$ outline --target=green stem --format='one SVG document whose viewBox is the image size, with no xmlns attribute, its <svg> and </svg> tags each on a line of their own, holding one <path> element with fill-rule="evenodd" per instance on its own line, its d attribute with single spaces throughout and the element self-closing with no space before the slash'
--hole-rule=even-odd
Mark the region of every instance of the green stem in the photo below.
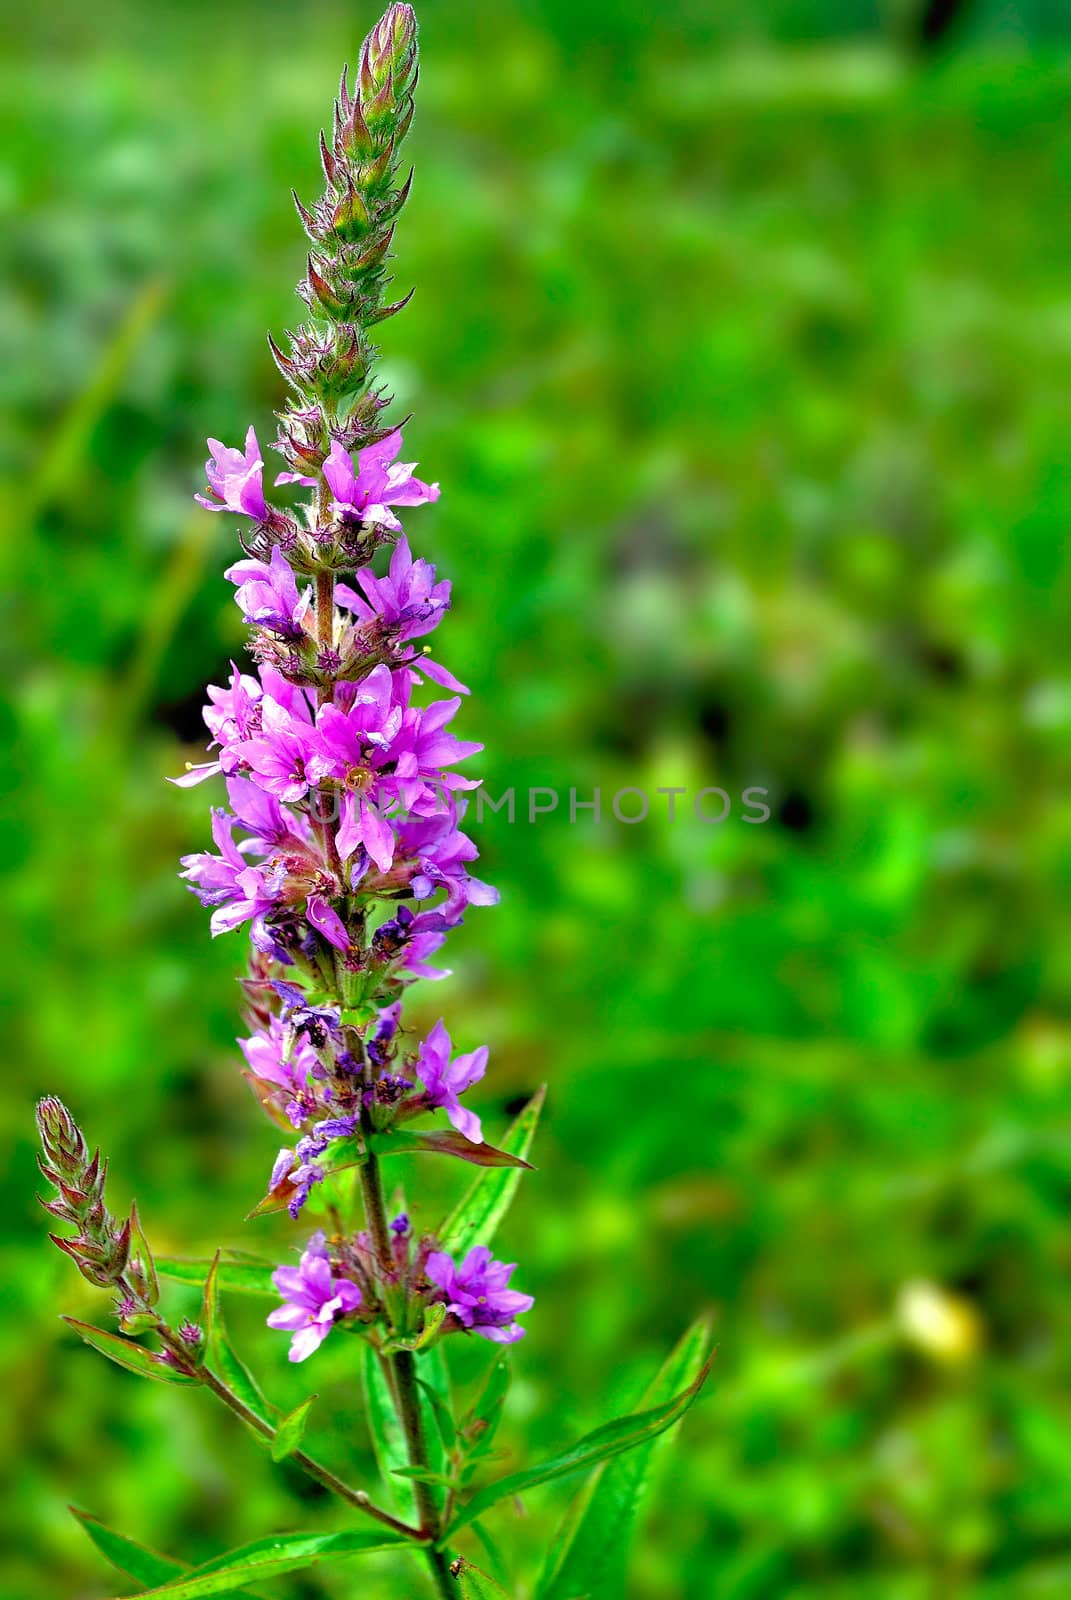
<svg viewBox="0 0 1071 1600">
<path fill-rule="evenodd" d="M 393 1371 L 395 1400 L 405 1439 L 410 1465 L 428 1470 L 429 1461 L 417 1386 L 415 1357 L 410 1351 L 400 1351 L 388 1357 Z M 431 1486 L 418 1480 L 413 1480 L 413 1489 L 422 1531 L 426 1538 L 435 1540 L 441 1532 L 441 1521 Z M 426 1551 L 430 1572 L 439 1594 L 456 1599 L 457 1589 L 450 1576 L 447 1555 L 431 1547 Z"/>
<path fill-rule="evenodd" d="M 405 1440 L 409 1466 L 427 1470 L 430 1466 L 416 1374 L 416 1362 L 412 1351 L 397 1351 L 384 1358 L 389 1368 L 391 1393 Z M 412 1485 L 423 1538 L 429 1542 L 426 1554 L 432 1579 L 440 1596 L 447 1600 L 457 1600 L 458 1589 L 450 1575 L 448 1557 L 433 1547 L 442 1531 L 442 1522 L 431 1485 L 415 1480 Z M 389 1268 L 392 1264 L 390 1243 L 379 1163 L 375 1155 L 370 1153 L 360 1169 L 366 1216 L 378 1257 Z"/>
<path fill-rule="evenodd" d="M 334 598 L 335 582 L 334 572 L 321 570 L 316 575 L 316 621 L 318 646 L 321 652 L 333 649 L 335 612 Z M 314 824 L 328 863 L 337 873 L 341 871 L 330 814 L 330 802 L 327 796 L 317 790 L 311 797 Z M 321 706 L 331 700 L 333 691 L 329 684 L 319 690 L 318 701 Z"/>
<path fill-rule="evenodd" d="M 287 1458 L 307 1474 L 342 1499 L 405 1538 L 416 1541 L 425 1537 L 420 1531 L 399 1520 L 373 1503 L 365 1492 L 353 1489 L 328 1469 L 301 1451 L 294 1451 Z M 201 1368 L 198 1374 L 204 1384 L 248 1426 L 270 1442 L 275 1436 L 276 1430 L 249 1407 L 209 1368 Z"/>
<path fill-rule="evenodd" d="M 360 1178 L 367 1221 L 377 1257 L 385 1272 L 392 1273 L 394 1266 L 384 1199 L 381 1174 L 378 1157 L 370 1149 L 360 1167 Z M 367 1137 L 370 1129 L 366 1127 L 364 1131 Z"/>
<path fill-rule="evenodd" d="M 321 650 L 328 650 L 333 647 L 334 637 L 334 591 L 335 583 L 334 574 L 329 570 L 320 570 L 316 576 L 316 608 L 317 642 Z"/>
</svg>

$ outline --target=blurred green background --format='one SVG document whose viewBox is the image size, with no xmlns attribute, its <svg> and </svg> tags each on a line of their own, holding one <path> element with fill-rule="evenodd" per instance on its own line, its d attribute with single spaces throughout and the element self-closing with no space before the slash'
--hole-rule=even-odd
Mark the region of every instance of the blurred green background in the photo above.
<svg viewBox="0 0 1071 1600">
<path fill-rule="evenodd" d="M 540 1080 L 551 1085 L 538 1161 L 502 1237 L 535 1296 L 505 1443 L 528 1458 L 633 1403 L 668 1346 L 704 1306 L 717 1320 L 716 1379 L 662 1469 L 634 1566 L 634 1600 L 879 1600 L 1071 1594 L 1071 1118 L 1071 654 L 1068 647 L 1071 91 L 1067 8 L 1039 0 L 767 1 L 429 0 L 412 156 L 419 176 L 398 237 L 398 286 L 419 291 L 383 341 L 409 447 L 444 497 L 408 520 L 413 543 L 456 583 L 441 655 L 473 689 L 460 732 L 485 739 L 487 787 L 769 787 L 772 820 L 641 824 L 485 821 L 478 836 L 502 908 L 473 914 L 451 946 L 453 981 L 414 993 L 415 1014 L 493 1052 L 477 1104 L 492 1135 Z M 70 1499 L 153 1545 L 198 1559 L 268 1530 L 339 1525 L 339 1514 L 295 1473 L 271 1466 L 208 1399 L 140 1383 L 76 1344 L 56 1315 L 103 1316 L 103 1302 L 46 1243 L 29 1135 L 35 1095 L 60 1092 L 111 1155 L 116 1205 L 136 1194 L 159 1250 L 205 1255 L 220 1241 L 284 1259 L 296 1236 L 287 1222 L 243 1223 L 277 1145 L 236 1071 L 238 935 L 213 944 L 175 861 L 207 841 L 207 796 L 164 783 L 198 745 L 202 689 L 243 646 L 223 568 L 236 528 L 193 508 L 206 432 L 234 441 L 252 419 L 266 439 L 281 392 L 263 338 L 293 321 L 302 247 L 287 190 L 316 190 L 315 133 L 375 11 L 342 4 L 151 7 L 60 1 L 9 18 L 3 84 L 2 391 L 7 498 L 4 916 L 10 1010 L 3 1122 L 14 1157 L 5 1187 L 2 1465 L 9 1525 L 3 1600 L 96 1600 L 118 1587 L 66 1514 Z M 360 1483 L 374 1473 L 346 1344 L 295 1370 L 257 1303 L 235 1303 L 231 1329 L 281 1405 L 320 1389 L 321 1453 Z M 402 1600 L 423 1580 L 383 1557 L 279 1584 L 280 1595 Z M 568 1484 L 495 1516 L 521 1571 L 532 1569 Z M 418 1177 L 429 1224 L 465 1177 L 427 1166 Z"/>
</svg>

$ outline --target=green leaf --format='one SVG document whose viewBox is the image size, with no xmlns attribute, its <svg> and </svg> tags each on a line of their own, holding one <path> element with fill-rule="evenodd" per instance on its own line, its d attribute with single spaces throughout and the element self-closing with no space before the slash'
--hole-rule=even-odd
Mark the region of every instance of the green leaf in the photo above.
<svg viewBox="0 0 1071 1600">
<path fill-rule="evenodd" d="M 450 1406 L 434 1386 L 424 1378 L 418 1378 L 418 1384 L 434 1416 L 438 1433 L 444 1449 L 448 1453 L 453 1450 L 456 1443 L 456 1429 Z"/>
<path fill-rule="evenodd" d="M 394 1475 L 413 1481 L 435 1486 L 452 1487 L 454 1481 L 445 1474 L 425 1468 L 407 1466 L 393 1469 Z"/>
<path fill-rule="evenodd" d="M 218 1252 L 209 1269 L 204 1286 L 202 1315 L 205 1335 L 205 1359 L 211 1368 L 243 1402 L 246 1406 L 264 1420 L 272 1410 L 262 1394 L 256 1381 L 229 1342 L 220 1297 L 220 1260 Z"/>
<path fill-rule="evenodd" d="M 159 1297 L 159 1289 L 156 1263 L 140 1221 L 136 1202 L 132 1203 L 130 1219 L 132 1254 L 139 1259 L 144 1285 L 145 1298 L 151 1306 L 155 1306 Z"/>
<path fill-rule="evenodd" d="M 438 1331 L 446 1315 L 446 1306 L 439 1301 L 425 1307 L 422 1329 L 413 1347 L 418 1353 L 431 1343 Z"/>
<path fill-rule="evenodd" d="M 686 1389 L 669 1403 L 615 1420 L 602 1426 L 539 1466 L 507 1476 L 479 1491 L 460 1512 L 444 1539 L 451 1538 L 491 1506 L 508 1497 L 522 1493 L 543 1483 L 584 1470 L 614 1456 L 646 1444 L 680 1420 L 697 1396 L 709 1371 L 712 1356 Z"/>
<path fill-rule="evenodd" d="M 471 1437 L 472 1441 L 468 1448 L 469 1462 L 467 1474 L 475 1470 L 479 1461 L 490 1449 L 503 1414 L 505 1401 L 511 1381 L 511 1368 L 509 1358 L 503 1352 L 494 1361 L 483 1390 L 465 1421 L 465 1429 L 470 1431 L 477 1422 L 482 1425 Z"/>
<path fill-rule="evenodd" d="M 571 1600 L 580 1593 L 587 1593 L 595 1600 L 615 1600 L 626 1591 L 629 1538 L 644 1496 L 653 1455 L 668 1443 L 672 1429 L 658 1439 L 599 1467 L 569 1507 L 548 1552 L 536 1595 L 538 1600 Z M 643 1395 L 647 1406 L 663 1405 L 698 1375 L 709 1343 L 709 1322 L 700 1318 L 683 1336 Z"/>
<path fill-rule="evenodd" d="M 180 1372 L 137 1343 L 64 1315 L 62 1320 L 76 1332 L 83 1341 L 128 1371 L 163 1383 L 187 1385 L 196 1384 L 199 1380 L 194 1376 Z"/>
<path fill-rule="evenodd" d="M 508 1592 L 490 1575 L 463 1557 L 459 1557 L 458 1578 L 462 1600 L 497 1600 L 504 1595 L 509 1599 Z"/>
<path fill-rule="evenodd" d="M 272 1460 L 278 1463 L 299 1448 L 304 1434 L 309 1411 L 318 1396 L 314 1393 L 302 1402 L 279 1423 L 270 1451 Z"/>
<path fill-rule="evenodd" d="M 438 1471 L 447 1471 L 447 1452 L 439 1419 L 439 1409 L 453 1421 L 453 1407 L 450 1378 L 441 1341 L 421 1354 L 418 1360 L 418 1383 L 420 1387 L 422 1415 L 430 1465 Z M 430 1397 L 433 1392 L 438 1398 L 438 1409 L 433 1403 Z"/>
<path fill-rule="evenodd" d="M 386 1354 L 398 1350 L 407 1350 L 415 1353 L 420 1351 L 430 1344 L 445 1317 L 447 1307 L 439 1301 L 425 1307 L 423 1327 L 419 1334 L 405 1337 L 396 1337 L 384 1343 L 382 1347 Z"/>
<path fill-rule="evenodd" d="M 510 1169 L 505 1171 L 490 1170 L 479 1175 L 437 1233 L 443 1249 L 454 1256 L 462 1254 L 474 1243 L 490 1244 L 492 1238 L 511 1205 L 520 1177 L 519 1169 Z M 546 1092 L 544 1085 L 535 1095 L 514 1121 L 502 1142 L 502 1149 L 523 1160 L 531 1148 Z"/>
<path fill-rule="evenodd" d="M 390 1493 L 396 1508 L 405 1521 L 415 1521 L 417 1514 L 412 1489 L 409 1484 L 393 1477 L 395 1469 L 408 1466 L 408 1456 L 404 1435 L 396 1414 L 391 1387 L 380 1358 L 370 1345 L 365 1344 L 363 1355 L 363 1374 L 368 1425 L 380 1474 Z"/>
<path fill-rule="evenodd" d="M 171 1578 L 182 1575 L 187 1569 L 185 1563 L 157 1553 L 110 1529 L 95 1517 L 73 1506 L 69 1508 L 95 1546 L 115 1567 L 144 1584 L 165 1583 Z"/>
<path fill-rule="evenodd" d="M 427 1153 L 448 1155 L 482 1167 L 491 1168 L 531 1168 L 530 1163 L 506 1149 L 500 1149 L 486 1143 L 474 1144 L 457 1131 L 410 1132 L 402 1130 L 372 1135 L 369 1143 L 374 1152 L 382 1157 L 408 1153 Z"/>
<path fill-rule="evenodd" d="M 492 1576 L 508 1588 L 511 1581 L 506 1561 L 500 1548 L 480 1520 L 478 1520 L 471 1525 L 471 1530 L 482 1546 L 486 1557 L 492 1569 Z"/>
<path fill-rule="evenodd" d="M 255 1296 L 276 1299 L 280 1296 L 271 1281 L 271 1275 L 275 1268 L 269 1264 L 255 1264 L 243 1261 L 221 1261 L 218 1271 L 219 1290 Z M 212 1265 L 211 1260 L 186 1260 L 175 1258 L 156 1258 L 156 1269 L 161 1276 L 198 1288 L 203 1286 Z"/>
<path fill-rule="evenodd" d="M 218 1277 L 220 1262 L 220 1253 L 218 1249 L 211 1262 L 204 1282 L 202 1298 L 201 1319 L 206 1347 L 211 1349 L 217 1335 L 217 1329 L 222 1326 L 222 1314 L 219 1304 L 219 1288 Z"/>
<path fill-rule="evenodd" d="M 110 1529 L 95 1517 L 72 1506 L 69 1508 L 96 1547 L 117 1569 L 144 1584 L 163 1584 L 188 1572 L 190 1565 L 154 1551 Z M 240 1592 L 251 1600 L 257 1600 L 253 1590 L 243 1588 Z"/>
<path fill-rule="evenodd" d="M 142 1591 L 132 1600 L 142 1600 L 146 1596 L 166 1596 L 168 1600 L 200 1600 L 207 1596 L 231 1593 L 244 1587 L 245 1582 L 271 1578 L 312 1566 L 327 1560 L 397 1548 L 412 1543 L 388 1532 L 347 1532 L 323 1535 L 298 1534 L 269 1537 L 244 1546 L 149 1590 Z"/>
</svg>

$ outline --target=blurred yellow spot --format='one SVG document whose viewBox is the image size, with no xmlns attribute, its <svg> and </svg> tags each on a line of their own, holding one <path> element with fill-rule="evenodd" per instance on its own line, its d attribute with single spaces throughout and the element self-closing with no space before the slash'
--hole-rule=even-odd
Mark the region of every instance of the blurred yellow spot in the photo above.
<svg viewBox="0 0 1071 1600">
<path fill-rule="evenodd" d="M 907 1283 L 902 1289 L 897 1302 L 896 1318 L 903 1337 L 929 1357 L 943 1364 L 958 1365 L 971 1359 L 978 1349 L 982 1332 L 980 1320 L 973 1306 L 965 1300 L 928 1281 L 917 1280 Z"/>
</svg>

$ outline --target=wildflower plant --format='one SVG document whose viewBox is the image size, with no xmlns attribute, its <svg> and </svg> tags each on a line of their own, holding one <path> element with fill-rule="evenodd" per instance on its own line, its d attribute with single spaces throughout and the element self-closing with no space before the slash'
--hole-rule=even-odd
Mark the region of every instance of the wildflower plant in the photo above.
<svg viewBox="0 0 1071 1600">
<path fill-rule="evenodd" d="M 147 1593 L 181 1599 L 243 1591 L 255 1581 L 375 1550 L 411 1550 L 439 1595 L 513 1593 L 516 1584 L 484 1520 L 494 1508 L 557 1476 L 587 1474 L 532 1592 L 546 1600 L 623 1594 L 625 1536 L 638 1504 L 653 1442 L 678 1422 L 706 1377 L 706 1329 L 697 1323 L 669 1359 L 640 1411 L 607 1424 L 538 1465 L 495 1478 L 491 1450 L 509 1384 L 508 1347 L 525 1336 L 534 1297 L 492 1249 L 533 1143 L 542 1091 L 494 1144 L 465 1097 L 488 1070 L 488 1048 L 457 1052 L 443 1019 L 418 1040 L 403 1021 L 403 997 L 413 981 L 448 976 L 432 962 L 469 907 L 493 906 L 498 895 L 470 871 L 478 851 L 464 830 L 467 796 L 478 784 L 465 765 L 482 748 L 451 731 L 466 691 L 426 643 L 450 607 L 450 584 L 410 548 L 400 515 L 440 497 L 403 456 L 402 430 L 384 417 L 391 398 L 375 380 L 374 330 L 407 302 L 387 299 L 392 238 L 411 183 L 399 164 L 417 80 L 416 22 L 410 6 L 393 4 L 364 42 L 353 88 L 344 68 L 330 138 L 320 134 L 325 193 L 310 209 L 297 202 L 310 245 L 299 292 L 309 316 L 272 354 L 290 389 L 273 446 L 286 464 L 268 501 L 262 448 L 252 426 L 239 448 L 210 439 L 203 507 L 237 517 L 241 556 L 226 571 L 250 634 L 251 671 L 234 666 L 228 684 L 208 689 L 209 759 L 174 780 L 186 788 L 211 779 L 227 796 L 212 814 L 213 849 L 185 857 L 182 876 L 210 912 L 213 936 L 247 927 L 245 1075 L 260 1107 L 282 1136 L 251 1215 L 286 1209 L 304 1236 L 284 1266 L 223 1249 L 210 1261 L 155 1260 L 136 1210 L 119 1220 L 106 1209 L 106 1164 L 55 1097 L 38 1105 L 48 1212 L 75 1231 L 51 1236 L 90 1282 L 113 1293 L 117 1332 L 66 1319 L 85 1342 L 140 1377 L 210 1390 L 263 1443 L 331 1491 L 354 1513 L 352 1526 L 338 1533 L 273 1535 L 191 1569 L 80 1513 L 98 1548 Z M 339 1478 L 303 1447 L 314 1396 L 284 1416 L 269 1402 L 228 1339 L 221 1305 L 229 1292 L 270 1299 L 266 1327 L 288 1338 L 291 1362 L 310 1361 L 326 1339 L 350 1339 L 389 1504 Z M 477 1174 L 458 1206 L 431 1231 L 418 1230 L 385 1174 L 432 1154 L 473 1164 Z M 455 1399 L 445 1355 L 460 1337 L 487 1341 L 489 1370 L 476 1395 Z M 200 1287 L 200 1317 L 172 1323 L 162 1305 L 161 1277 Z"/>
</svg>

